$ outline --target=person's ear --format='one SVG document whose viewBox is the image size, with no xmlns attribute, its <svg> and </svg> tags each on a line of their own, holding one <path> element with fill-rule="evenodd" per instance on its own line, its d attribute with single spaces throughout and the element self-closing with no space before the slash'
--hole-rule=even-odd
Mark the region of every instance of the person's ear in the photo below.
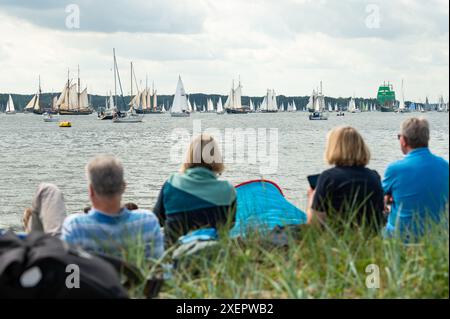
<svg viewBox="0 0 450 319">
<path fill-rule="evenodd" d="M 406 148 L 408 144 L 407 145 L 407 141 L 404 136 L 401 136 L 400 140 L 401 146 Z"/>
<path fill-rule="evenodd" d="M 94 197 L 95 193 L 93 188 L 91 184 L 89 184 L 89 197 L 92 198 Z"/>
</svg>

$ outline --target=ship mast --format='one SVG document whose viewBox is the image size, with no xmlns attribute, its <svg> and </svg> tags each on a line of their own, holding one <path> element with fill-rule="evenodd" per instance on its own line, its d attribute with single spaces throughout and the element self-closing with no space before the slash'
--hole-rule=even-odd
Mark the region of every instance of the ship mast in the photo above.
<svg viewBox="0 0 450 319">
<path fill-rule="evenodd" d="M 81 88 L 80 81 L 80 69 L 78 64 L 78 91 L 77 102 L 78 112 L 80 109 L 80 86 Z"/>
<path fill-rule="evenodd" d="M 116 69 L 116 63 L 115 48 L 113 48 L 113 53 L 114 67 L 113 65 L 114 71 L 114 93 L 115 91 L 114 98 L 114 103 L 117 108 L 117 92 Z"/>
</svg>

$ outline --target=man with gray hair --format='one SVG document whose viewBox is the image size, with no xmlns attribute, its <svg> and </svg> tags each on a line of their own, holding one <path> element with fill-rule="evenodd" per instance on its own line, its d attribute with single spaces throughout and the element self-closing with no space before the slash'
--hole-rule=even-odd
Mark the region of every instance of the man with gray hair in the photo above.
<svg viewBox="0 0 450 319">
<path fill-rule="evenodd" d="M 402 123 L 398 138 L 402 152 L 406 156 L 401 160 L 390 164 L 386 170 L 383 182 L 383 186 L 385 194 L 386 210 L 389 214 L 388 221 L 385 230 L 386 237 L 399 236 L 406 241 L 413 241 L 426 234 L 428 226 L 441 222 L 445 212 L 448 208 L 449 190 L 449 163 L 440 157 L 433 155 L 429 149 L 430 132 L 428 120 L 421 118 L 409 118 Z"/>
<path fill-rule="evenodd" d="M 164 251 L 162 234 L 157 217 L 151 211 L 137 210 L 131 211 L 121 205 L 121 200 L 126 186 L 123 167 L 120 161 L 113 156 L 101 155 L 90 160 L 86 167 L 86 171 L 88 182 L 89 197 L 93 208 L 86 214 L 77 214 L 68 216 L 64 222 L 62 230 L 62 239 L 70 244 L 77 245 L 88 251 L 98 252 L 121 256 L 131 249 L 142 247 L 145 251 L 146 258 L 157 259 L 161 257 Z"/>
</svg>

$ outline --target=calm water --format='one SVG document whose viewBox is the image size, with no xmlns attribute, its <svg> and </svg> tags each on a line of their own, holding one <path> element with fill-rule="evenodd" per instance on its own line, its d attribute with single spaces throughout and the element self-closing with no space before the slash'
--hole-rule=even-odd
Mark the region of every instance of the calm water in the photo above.
<svg viewBox="0 0 450 319">
<path fill-rule="evenodd" d="M 387 164 L 402 157 L 396 137 L 401 121 L 412 114 L 368 113 L 348 114 L 344 117 L 337 117 L 333 113 L 328 121 L 308 121 L 306 113 L 293 113 L 230 115 L 200 114 L 196 113 L 190 119 L 172 118 L 168 115 L 150 115 L 145 117 L 144 123 L 132 124 L 114 124 L 109 121 L 97 121 L 96 115 L 65 117 L 73 122 L 73 127 L 68 129 L 59 128 L 57 123 L 44 123 L 40 116 L 30 114 L 0 115 L 0 227 L 10 226 L 19 227 L 23 209 L 31 204 L 33 193 L 40 182 L 53 182 L 63 190 L 69 212 L 79 211 L 88 204 L 84 167 L 88 159 L 97 153 L 111 153 L 120 157 L 125 166 L 128 185 L 124 201 L 135 201 L 141 208 L 152 208 L 160 187 L 168 176 L 178 169 L 178 164 L 169 162 L 170 150 L 174 142 L 170 137 L 174 128 L 185 128 L 192 131 L 193 120 L 201 118 L 203 130 L 209 127 L 221 129 L 230 128 L 278 128 L 279 141 L 277 173 L 263 176 L 275 181 L 282 187 L 287 198 L 302 208 L 306 206 L 307 175 L 320 172 L 327 167 L 323 160 L 326 133 L 330 128 L 340 125 L 351 125 L 360 130 L 368 143 L 373 154 L 370 166 L 382 175 Z M 432 151 L 449 160 L 449 114 L 425 113 L 432 126 Z M 234 184 L 261 177 L 259 166 L 254 164 L 229 164 L 223 176 Z"/>
</svg>

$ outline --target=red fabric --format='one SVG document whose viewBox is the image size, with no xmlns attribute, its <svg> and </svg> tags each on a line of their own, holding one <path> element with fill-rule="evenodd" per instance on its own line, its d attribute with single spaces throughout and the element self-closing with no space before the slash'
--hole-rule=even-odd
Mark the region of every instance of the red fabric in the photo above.
<svg viewBox="0 0 450 319">
<path fill-rule="evenodd" d="M 284 194 L 281 188 L 275 182 L 267 180 L 262 179 L 260 180 L 252 180 L 245 182 L 239 184 L 234 187 L 237 188 L 238 188 L 245 185 L 253 183 L 267 183 L 271 184 L 277 188 L 280 192 L 283 197 L 284 197 Z"/>
</svg>

